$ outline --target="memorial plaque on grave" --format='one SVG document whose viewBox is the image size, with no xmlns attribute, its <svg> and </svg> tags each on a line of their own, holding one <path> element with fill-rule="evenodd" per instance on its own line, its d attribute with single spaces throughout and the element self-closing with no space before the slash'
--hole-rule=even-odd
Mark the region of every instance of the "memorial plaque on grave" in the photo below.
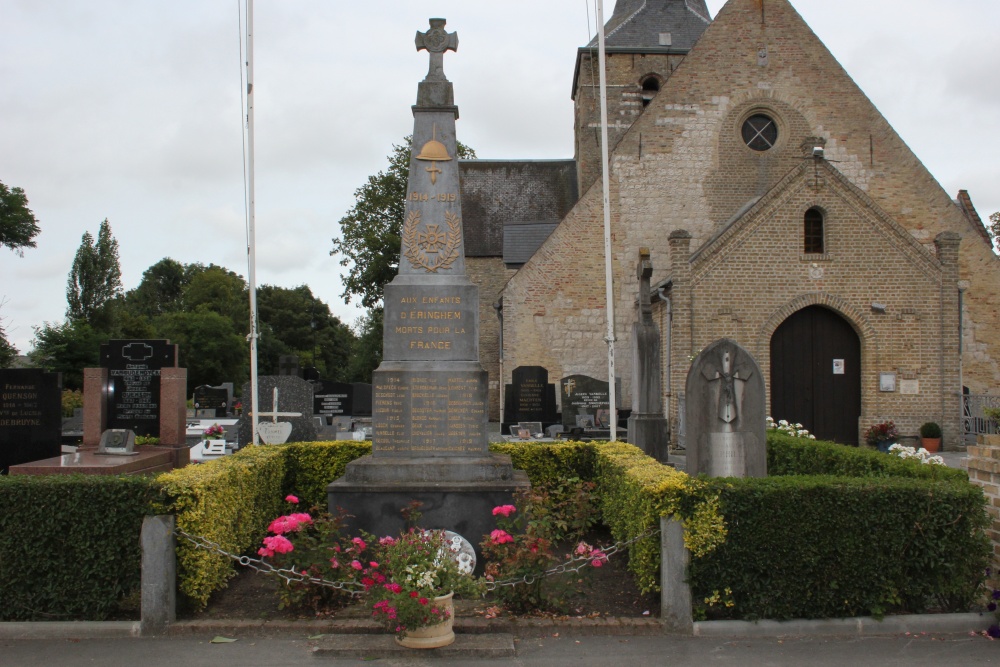
<svg viewBox="0 0 1000 667">
<path fill-rule="evenodd" d="M 350 383 L 336 382 L 321 380 L 315 382 L 316 390 L 314 397 L 314 414 L 326 416 L 353 415 L 354 386 Z"/>
<path fill-rule="evenodd" d="M 225 386 L 216 386 L 202 385 L 195 388 L 193 395 L 193 402 L 196 410 L 214 410 L 216 417 L 223 418 L 227 415 L 229 406 L 230 396 L 230 392 Z"/>
<path fill-rule="evenodd" d="M 177 366 L 177 346 L 166 340 L 112 340 L 100 347 L 101 366 L 108 369 L 107 420 L 106 428 L 133 430 L 136 435 L 155 436 L 160 435 L 160 370 Z"/>
<path fill-rule="evenodd" d="M 562 417 L 563 425 L 567 428 L 577 427 L 590 428 L 609 428 L 601 422 L 609 419 L 609 386 L 607 382 L 584 375 L 572 375 L 566 377 L 561 381 Z M 620 392 L 615 395 L 620 396 Z"/>
<path fill-rule="evenodd" d="M 36 369 L 0 369 L 0 468 L 4 471 L 13 465 L 59 456 L 61 451 L 61 433 L 62 413 L 61 398 L 62 386 L 61 375 Z"/>
<path fill-rule="evenodd" d="M 555 389 L 548 381 L 548 371 L 542 366 L 523 366 L 514 369 L 512 373 L 512 382 L 509 386 L 510 397 L 509 412 L 505 410 L 505 421 L 513 423 L 522 422 L 536 422 L 551 423 L 556 420 Z"/>
</svg>

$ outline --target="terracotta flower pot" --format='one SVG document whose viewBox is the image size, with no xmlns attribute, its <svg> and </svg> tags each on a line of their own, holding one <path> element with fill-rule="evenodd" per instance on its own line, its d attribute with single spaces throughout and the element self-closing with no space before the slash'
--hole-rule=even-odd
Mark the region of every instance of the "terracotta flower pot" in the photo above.
<svg viewBox="0 0 1000 667">
<path fill-rule="evenodd" d="M 941 438 L 921 438 L 921 446 L 929 452 L 932 453 L 937 453 L 940 448 Z"/>
<path fill-rule="evenodd" d="M 399 645 L 409 648 L 417 648 L 422 649 L 443 647 L 452 644 L 455 639 L 453 628 L 454 613 L 453 602 L 453 591 L 446 595 L 435 597 L 432 601 L 433 606 L 446 613 L 447 619 L 439 623 L 412 630 L 406 631 L 402 637 L 396 637 L 396 641 Z"/>
</svg>

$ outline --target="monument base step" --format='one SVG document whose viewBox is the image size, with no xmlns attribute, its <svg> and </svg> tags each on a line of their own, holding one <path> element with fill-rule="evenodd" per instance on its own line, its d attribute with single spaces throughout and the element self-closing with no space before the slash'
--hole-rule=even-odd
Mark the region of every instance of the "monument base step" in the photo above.
<svg viewBox="0 0 1000 667">
<path fill-rule="evenodd" d="M 473 482 L 509 482 L 515 477 L 510 455 L 487 454 L 474 457 L 457 456 L 445 457 L 403 457 L 368 455 L 347 464 L 343 479 L 349 483 L 370 485 L 375 484 L 406 482 L 426 483 Z"/>
</svg>

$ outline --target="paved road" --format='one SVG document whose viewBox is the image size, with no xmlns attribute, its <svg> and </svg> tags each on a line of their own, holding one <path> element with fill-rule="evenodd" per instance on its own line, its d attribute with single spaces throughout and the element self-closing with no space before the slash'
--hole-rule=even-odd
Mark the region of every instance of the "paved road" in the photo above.
<svg viewBox="0 0 1000 667">
<path fill-rule="evenodd" d="M 877 665 L 885 667 L 1000 665 L 1000 643 L 969 635 L 903 636 L 892 637 L 846 638 L 725 639 L 661 637 L 523 637 L 516 641 L 517 657 L 496 659 L 439 659 L 428 653 L 414 651 L 405 657 L 370 660 L 312 655 L 309 639 L 241 638 L 232 643 L 212 644 L 209 637 L 197 638 L 116 639 L 0 640 L 0 665 L 14 667 L 221 667 L 254 665 L 262 667 L 341 666 L 365 664 L 418 666 L 423 665 L 488 665 L 494 667 L 604 667 L 608 665 L 667 665 L 673 666 L 738 665 L 742 667 L 807 665 L 820 667 Z"/>
</svg>

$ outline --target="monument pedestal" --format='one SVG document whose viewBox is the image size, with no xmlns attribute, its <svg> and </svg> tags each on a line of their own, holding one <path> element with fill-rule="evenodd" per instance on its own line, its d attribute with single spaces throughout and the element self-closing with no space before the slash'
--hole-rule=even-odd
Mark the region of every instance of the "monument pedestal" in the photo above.
<svg viewBox="0 0 1000 667">
<path fill-rule="evenodd" d="M 638 414 L 632 413 L 627 422 L 628 430 L 627 441 L 638 446 L 649 456 L 661 462 L 667 462 L 668 458 L 669 438 L 669 429 L 668 420 L 660 414 Z"/>
<path fill-rule="evenodd" d="M 406 528 L 401 511 L 414 501 L 421 502 L 419 527 L 427 529 L 447 529 L 458 533 L 472 543 L 481 562 L 480 541 L 497 526 L 491 510 L 498 505 L 513 504 L 515 493 L 531 488 L 525 471 L 513 470 L 508 456 L 494 455 L 478 459 L 454 462 L 439 458 L 425 459 L 389 459 L 367 456 L 348 464 L 345 475 L 327 486 L 330 512 L 341 508 L 351 515 L 346 521 L 349 528 L 362 528 L 380 537 L 387 535 L 395 536 Z"/>
</svg>

